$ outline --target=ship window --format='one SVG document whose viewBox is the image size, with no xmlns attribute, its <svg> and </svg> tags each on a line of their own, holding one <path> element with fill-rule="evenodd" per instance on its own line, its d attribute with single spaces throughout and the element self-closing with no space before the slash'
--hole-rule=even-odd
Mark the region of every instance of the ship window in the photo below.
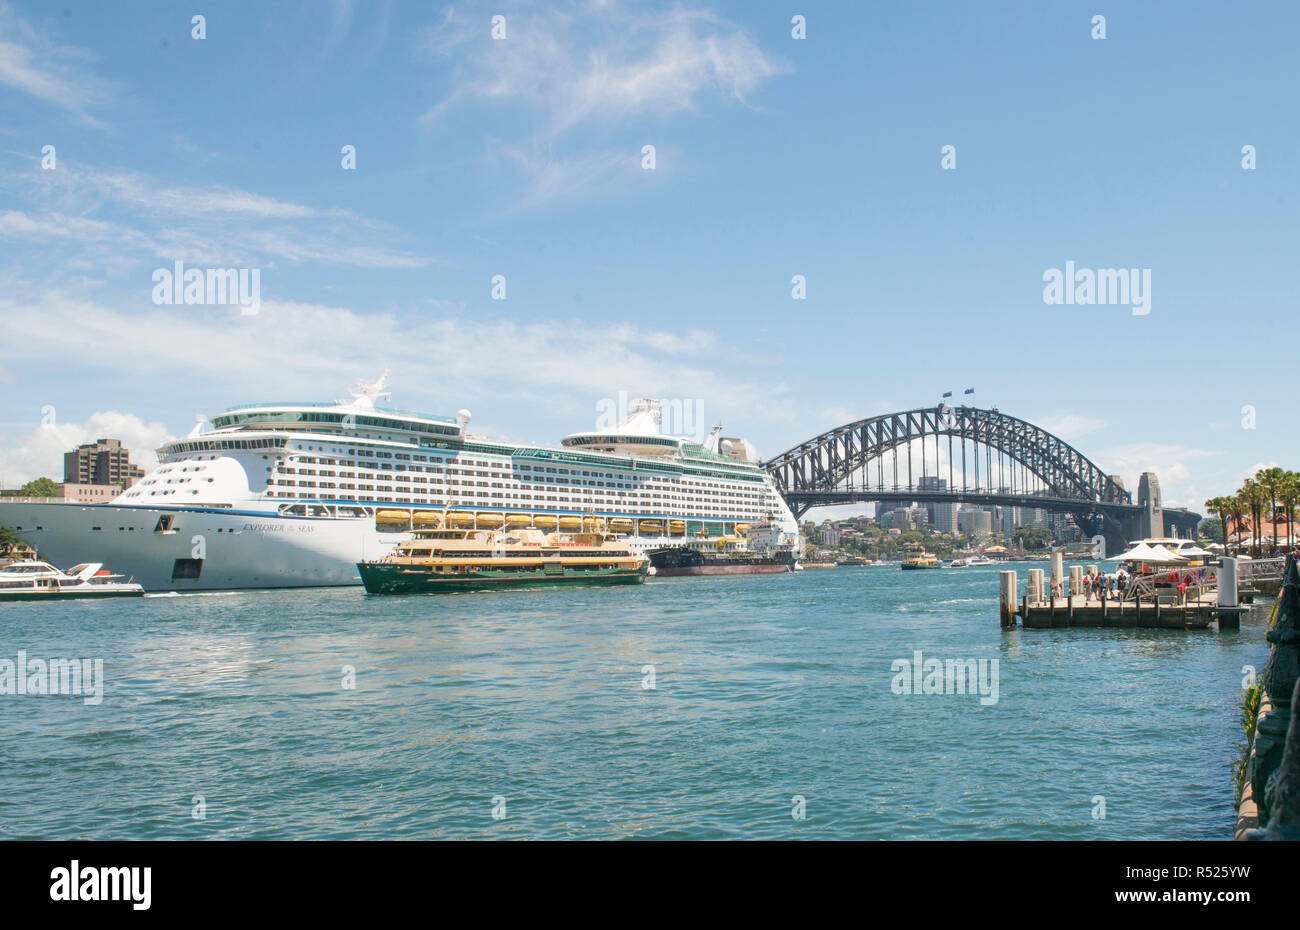
<svg viewBox="0 0 1300 930">
<path fill-rule="evenodd" d="M 203 559 L 193 559 L 179 558 L 175 560 L 172 575 L 172 580 L 196 580 L 200 577 L 203 563 Z"/>
</svg>

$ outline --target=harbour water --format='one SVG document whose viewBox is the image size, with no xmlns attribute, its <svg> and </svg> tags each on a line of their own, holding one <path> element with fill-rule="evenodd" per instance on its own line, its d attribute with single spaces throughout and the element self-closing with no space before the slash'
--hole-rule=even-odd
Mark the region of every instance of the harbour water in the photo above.
<svg viewBox="0 0 1300 930">
<path fill-rule="evenodd" d="M 916 839 L 1229 839 L 1233 824 L 1231 765 L 1242 737 L 1236 718 L 1243 668 L 1266 659 L 1263 610 L 1246 617 L 1239 632 L 1075 629 L 999 631 L 996 566 L 919 573 L 879 566 L 757 577 L 652 579 L 644 586 L 403 597 L 368 597 L 358 588 L 149 597 L 129 602 L 0 606 L 0 658 L 102 658 L 105 682 L 102 704 L 69 695 L 1 695 L 0 838 L 79 839 L 605 838 Z M 896 694 L 892 664 L 919 650 L 926 659 L 998 659 L 998 701 L 983 704 L 978 694 Z M 355 668 L 355 688 L 345 687 L 346 667 Z"/>
</svg>

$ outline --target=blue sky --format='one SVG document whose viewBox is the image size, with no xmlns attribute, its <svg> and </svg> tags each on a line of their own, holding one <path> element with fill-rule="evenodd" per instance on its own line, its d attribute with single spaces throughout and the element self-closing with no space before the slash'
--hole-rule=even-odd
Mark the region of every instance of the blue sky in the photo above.
<svg viewBox="0 0 1300 930">
<path fill-rule="evenodd" d="M 0 476 L 7 486 L 60 468 L 59 452 L 93 435 L 119 435 L 140 450 L 191 428 L 195 415 L 254 400 L 340 398 L 355 381 L 390 367 L 394 405 L 446 414 L 468 406 L 481 433 L 544 442 L 593 425 L 601 399 L 627 394 L 684 399 L 770 455 L 856 417 L 933 404 L 943 391 L 976 387 L 975 400 L 1051 428 L 1134 487 L 1138 471 L 1156 469 L 1169 501 L 1198 505 L 1265 463 L 1300 468 L 1300 442 L 1288 416 L 1298 379 L 1278 351 L 1294 334 L 1298 142 L 1295 116 L 1297 4 L 1288 3 L 998 4 L 506 3 L 338 3 L 224 3 L 183 9 L 172 3 L 0 3 Z M 1066 265 L 1151 269 L 1150 314 L 1120 306 L 1045 305 L 1043 273 Z M 155 305 L 151 275 L 174 265 L 259 269 L 261 308 Z M 192 39 L 192 13 L 206 16 L 206 39 Z M 492 276 L 505 276 L 507 300 L 492 300 Z M 1242 146 L 1256 147 L 1257 169 L 1242 170 Z M 806 16 L 806 40 L 792 38 L 792 15 Z M 342 169 L 342 146 L 356 146 L 356 170 Z M 807 299 L 790 297 L 795 274 L 807 278 Z M 655 145 L 656 169 L 642 170 L 642 146 Z M 956 147 L 956 170 L 940 167 L 944 145 Z M 495 14 L 506 16 L 506 38 L 490 37 Z M 1091 38 L 1097 13 L 1106 16 L 1106 38 Z"/>
</svg>

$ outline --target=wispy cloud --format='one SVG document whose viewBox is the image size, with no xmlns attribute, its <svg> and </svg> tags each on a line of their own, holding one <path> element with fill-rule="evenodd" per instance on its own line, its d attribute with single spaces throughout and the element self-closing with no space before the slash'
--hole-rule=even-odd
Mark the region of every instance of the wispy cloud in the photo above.
<svg viewBox="0 0 1300 930">
<path fill-rule="evenodd" d="M 566 159 L 556 157 L 550 147 L 536 141 L 528 146 L 497 145 L 494 150 L 520 170 L 527 179 L 527 188 L 512 204 L 513 209 L 519 211 L 530 209 L 552 201 L 571 201 L 598 194 L 616 185 L 625 184 L 628 177 L 635 177 L 639 156 L 629 151 L 605 150 L 591 152 Z"/>
<path fill-rule="evenodd" d="M 1078 438 L 1093 433 L 1105 427 L 1108 423 L 1103 419 L 1071 413 L 1055 413 L 1042 416 L 1031 417 L 1031 421 L 1041 428 L 1071 443 Z"/>
<path fill-rule="evenodd" d="M 405 237 L 393 228 L 340 208 L 311 206 L 223 185 L 180 185 L 135 172 L 107 171 L 63 161 L 57 171 L 37 171 L 34 176 L 16 171 L 0 180 L 0 185 L 31 202 L 32 209 L 0 212 L 0 238 L 21 248 L 59 240 L 79 242 L 96 250 L 96 261 L 124 263 L 134 258 L 222 265 L 254 265 L 317 263 L 376 269 L 415 269 L 438 263 L 438 258 L 398 247 Z"/>
<path fill-rule="evenodd" d="M 36 32 L 29 23 L 8 4 L 0 4 L 0 84 L 66 111 L 85 124 L 98 127 L 104 125 L 88 111 L 106 106 L 112 94 L 113 84 L 90 73 L 88 66 L 94 58 L 87 50 L 56 43 Z"/>
<path fill-rule="evenodd" d="M 434 120 L 465 100 L 526 104 L 544 117 L 546 134 L 555 137 L 585 121 L 608 123 L 646 114 L 667 115 L 695 108 L 706 94 L 743 103 L 763 79 L 782 73 L 786 67 L 764 52 L 745 33 L 709 12 L 678 9 L 663 13 L 631 12 L 613 3 L 545 10 L 532 9 L 507 16 L 507 39 L 493 40 L 483 17 L 471 18 L 449 11 L 428 43 L 435 55 L 455 57 L 456 88 L 422 117 Z"/>
<path fill-rule="evenodd" d="M 746 104 L 763 80 L 787 71 L 788 67 L 761 49 L 746 33 L 708 11 L 677 8 L 664 12 L 630 11 L 614 1 L 542 8 L 528 7 L 507 13 L 506 39 L 493 40 L 486 17 L 448 10 L 427 40 L 429 51 L 445 64 L 452 89 L 420 118 L 425 125 L 435 124 L 462 106 L 473 103 L 500 106 L 523 116 L 515 122 L 528 137 L 499 144 L 496 149 L 521 167 L 530 185 L 519 205 L 527 207 L 571 196 L 604 182 L 612 173 L 636 167 L 636 157 L 606 149 L 560 157 L 554 153 L 557 141 L 581 126 L 598 132 L 616 128 L 635 118 L 666 117 L 701 108 L 708 100 Z"/>
<path fill-rule="evenodd" d="M 1141 442 L 1099 450 L 1091 458 L 1109 474 L 1118 474 L 1122 476 L 1129 491 L 1136 494 L 1141 472 L 1154 472 L 1160 480 L 1162 503 L 1171 506 L 1185 506 L 1195 511 L 1202 508 L 1204 499 L 1217 493 L 1207 482 L 1209 477 L 1203 464 L 1194 472 L 1191 464 L 1203 459 L 1210 459 L 1224 455 L 1223 451 L 1176 444 Z"/>
</svg>

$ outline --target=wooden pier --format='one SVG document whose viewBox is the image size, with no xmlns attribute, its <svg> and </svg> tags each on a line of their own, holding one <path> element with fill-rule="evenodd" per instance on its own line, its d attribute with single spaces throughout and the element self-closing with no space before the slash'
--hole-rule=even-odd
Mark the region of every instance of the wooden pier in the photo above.
<svg viewBox="0 0 1300 930">
<path fill-rule="evenodd" d="M 1187 598 L 1181 603 L 1154 601 L 1129 601 L 1089 598 L 1078 595 L 1052 599 L 1048 602 L 1029 604 L 1025 599 L 1015 612 L 1026 629 L 1065 627 L 1123 627 L 1181 629 L 1207 629 L 1218 617 L 1217 596 L 1204 595 L 1195 599 Z"/>
<path fill-rule="evenodd" d="M 1000 572 L 1000 621 L 1003 629 L 1015 628 L 1017 621 L 1026 629 L 1085 627 L 1172 629 L 1195 630 L 1206 629 L 1217 622 L 1220 630 L 1239 628 L 1241 611 L 1248 609 L 1238 604 L 1235 560 L 1227 559 L 1225 568 L 1216 567 L 1189 581 L 1186 572 L 1171 578 L 1169 573 L 1157 573 L 1135 579 L 1120 597 L 1107 588 L 1087 584 L 1082 566 L 1071 566 L 1068 580 L 1058 553 L 1053 560 L 1050 586 L 1043 570 L 1032 569 L 1022 594 L 1019 589 L 1016 571 Z M 1219 575 L 1225 576 L 1224 590 L 1220 590 Z M 1168 583 L 1172 580 L 1180 583 L 1181 590 Z M 1089 574 L 1096 576 L 1096 567 L 1089 566 Z"/>
</svg>

